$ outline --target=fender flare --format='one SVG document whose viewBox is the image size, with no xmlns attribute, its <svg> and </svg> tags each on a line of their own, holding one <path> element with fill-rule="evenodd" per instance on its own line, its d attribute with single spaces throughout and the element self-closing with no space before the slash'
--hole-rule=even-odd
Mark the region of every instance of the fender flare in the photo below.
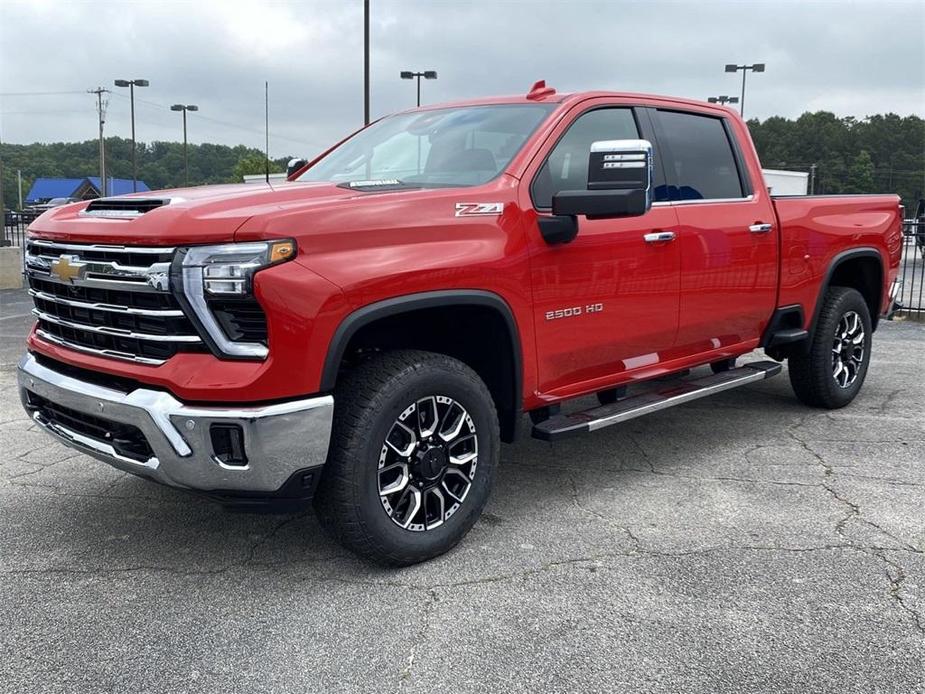
<svg viewBox="0 0 925 694">
<path fill-rule="evenodd" d="M 809 336 L 814 335 L 825 293 L 830 285 L 831 279 L 838 267 L 849 260 L 865 257 L 875 258 L 879 263 L 881 275 L 881 284 L 877 286 L 876 310 L 871 312 L 872 329 L 876 330 L 880 312 L 880 304 L 882 297 L 882 279 L 887 276 L 882 254 L 879 250 L 873 247 L 862 247 L 847 250 L 837 254 L 831 261 L 821 282 L 812 315 L 812 319 L 809 328 Z"/>
<path fill-rule="evenodd" d="M 514 365 L 513 382 L 514 412 L 521 410 L 523 375 L 523 357 L 519 332 L 510 305 L 499 295 L 485 290 L 439 290 L 399 296 L 372 303 L 355 310 L 342 320 L 330 341 L 322 372 L 320 387 L 321 392 L 333 391 L 340 365 L 349 342 L 362 327 L 380 319 L 418 310 L 451 306 L 484 306 L 497 311 L 506 325 L 513 350 L 512 358 Z"/>
</svg>

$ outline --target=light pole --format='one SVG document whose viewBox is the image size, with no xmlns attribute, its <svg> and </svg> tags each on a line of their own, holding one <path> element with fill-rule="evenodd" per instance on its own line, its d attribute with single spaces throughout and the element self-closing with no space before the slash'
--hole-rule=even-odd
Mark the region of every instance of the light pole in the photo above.
<svg viewBox="0 0 925 694">
<path fill-rule="evenodd" d="M 131 128 L 132 148 L 132 168 L 133 192 L 137 192 L 137 180 L 136 147 L 135 132 L 134 109 L 134 87 L 145 87 L 149 86 L 149 81 L 144 79 L 124 80 L 118 79 L 114 81 L 114 85 L 118 87 L 130 87 Z"/>
<path fill-rule="evenodd" d="M 752 65 L 748 65 L 726 64 L 725 68 L 725 72 L 730 73 L 734 73 L 741 70 L 743 74 L 742 81 L 742 88 L 740 104 L 740 115 L 744 118 L 745 89 L 746 85 L 746 75 L 749 70 L 757 73 L 761 73 L 765 71 L 765 64 L 761 63 L 757 63 Z"/>
<path fill-rule="evenodd" d="M 187 119 L 186 117 L 187 111 L 198 111 L 198 105 L 189 105 L 175 104 L 171 106 L 171 111 L 179 111 L 183 113 L 183 138 L 184 154 L 185 176 L 186 186 L 189 187 L 188 149 L 187 136 Z"/>
<path fill-rule="evenodd" d="M 730 97 L 726 95 L 722 95 L 715 97 L 710 97 L 706 100 L 710 103 L 718 103 L 722 105 L 728 104 L 735 104 L 739 103 L 739 97 Z"/>
<path fill-rule="evenodd" d="M 370 121 L 370 57 L 369 53 L 370 33 L 370 28 L 369 23 L 370 15 L 369 0 L 364 0 L 364 126 L 369 125 Z"/>
<path fill-rule="evenodd" d="M 420 107 L 421 103 L 421 77 L 428 80 L 437 79 L 437 72 L 435 71 L 414 72 L 410 71 L 400 71 L 400 79 L 417 79 L 417 107 Z"/>
</svg>

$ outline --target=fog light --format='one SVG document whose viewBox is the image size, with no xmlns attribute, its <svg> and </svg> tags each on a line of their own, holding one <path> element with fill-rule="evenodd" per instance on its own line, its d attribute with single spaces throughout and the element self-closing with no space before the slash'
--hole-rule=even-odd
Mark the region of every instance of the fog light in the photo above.
<svg viewBox="0 0 925 694">
<path fill-rule="evenodd" d="M 245 452 L 243 431 L 239 424 L 211 424 L 210 433 L 214 456 L 221 464 L 232 467 L 245 467 L 248 462 Z"/>
</svg>

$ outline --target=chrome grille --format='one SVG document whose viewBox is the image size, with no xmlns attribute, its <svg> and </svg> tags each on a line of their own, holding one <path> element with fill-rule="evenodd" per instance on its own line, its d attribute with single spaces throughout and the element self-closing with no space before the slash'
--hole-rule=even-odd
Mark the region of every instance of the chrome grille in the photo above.
<svg viewBox="0 0 925 694">
<path fill-rule="evenodd" d="M 37 334 L 43 339 L 78 351 L 148 364 L 161 364 L 179 351 L 204 351 L 202 340 L 170 291 L 169 270 L 173 249 L 97 244 L 60 243 L 42 240 L 29 240 L 25 260 L 31 295 L 35 304 L 34 313 L 38 321 Z"/>
</svg>

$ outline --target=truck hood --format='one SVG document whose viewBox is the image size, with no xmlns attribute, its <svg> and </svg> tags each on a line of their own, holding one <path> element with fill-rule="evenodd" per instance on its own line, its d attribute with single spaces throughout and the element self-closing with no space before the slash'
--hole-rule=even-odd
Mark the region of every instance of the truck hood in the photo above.
<svg viewBox="0 0 925 694">
<path fill-rule="evenodd" d="M 113 198 L 127 203 L 133 200 L 165 200 L 169 202 L 136 217 L 120 218 L 87 214 L 86 210 L 92 201 L 85 201 L 55 208 L 44 213 L 30 225 L 30 231 L 44 238 L 66 241 L 138 245 L 173 245 L 227 242 L 232 240 L 237 229 L 251 217 L 272 215 L 283 210 L 303 210 L 364 195 L 329 183 L 286 183 L 216 185 L 156 191 Z"/>
</svg>

